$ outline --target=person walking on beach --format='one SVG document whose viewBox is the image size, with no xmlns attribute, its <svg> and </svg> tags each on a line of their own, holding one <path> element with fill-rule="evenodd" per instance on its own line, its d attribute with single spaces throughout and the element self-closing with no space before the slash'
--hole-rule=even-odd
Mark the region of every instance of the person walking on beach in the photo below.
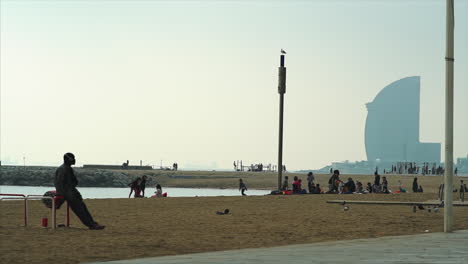
<svg viewBox="0 0 468 264">
<path fill-rule="evenodd" d="M 63 196 L 72 210 L 78 217 L 82 223 L 92 230 L 101 230 L 105 228 L 105 226 L 101 225 L 94 221 L 85 204 L 80 193 L 76 188 L 78 181 L 71 166 L 75 164 L 76 162 L 74 154 L 70 153 L 66 153 L 63 158 L 64 158 L 64 164 L 57 168 L 56 173 L 55 171 L 54 186 L 55 186 L 57 195 Z"/>
<path fill-rule="evenodd" d="M 418 190 L 419 186 L 417 180 L 418 180 L 417 177 L 414 177 L 412 188 L 413 192 L 416 192 L 414 193 L 418 192 Z"/>
<path fill-rule="evenodd" d="M 241 192 L 242 196 L 246 196 L 245 191 L 247 191 L 247 188 L 245 184 L 242 179 L 239 179 L 239 189 Z"/>
<path fill-rule="evenodd" d="M 289 189 L 288 176 L 285 176 L 285 178 L 283 182 L 281 190 L 284 191 L 288 190 Z"/>
<path fill-rule="evenodd" d="M 309 193 L 313 193 L 314 186 L 314 182 L 315 178 L 313 172 L 309 172 L 307 178 L 308 183 L 308 187 Z"/>
<path fill-rule="evenodd" d="M 380 176 L 377 171 L 377 169 L 374 174 L 375 175 L 374 182 L 374 192 L 379 192 L 381 191 L 380 182 Z"/>
</svg>

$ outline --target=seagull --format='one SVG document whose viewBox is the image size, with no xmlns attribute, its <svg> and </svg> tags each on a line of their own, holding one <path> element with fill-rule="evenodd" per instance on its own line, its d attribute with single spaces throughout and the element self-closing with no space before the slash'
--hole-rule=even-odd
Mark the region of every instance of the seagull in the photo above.
<svg viewBox="0 0 468 264">
<path fill-rule="evenodd" d="M 350 209 L 349 206 L 346 205 L 346 201 L 343 201 L 342 206 L 343 204 L 343 209 L 344 211 L 348 211 Z"/>
<path fill-rule="evenodd" d="M 282 54 L 287 54 L 286 51 L 285 52 L 282 48 L 281 51 Z"/>
</svg>

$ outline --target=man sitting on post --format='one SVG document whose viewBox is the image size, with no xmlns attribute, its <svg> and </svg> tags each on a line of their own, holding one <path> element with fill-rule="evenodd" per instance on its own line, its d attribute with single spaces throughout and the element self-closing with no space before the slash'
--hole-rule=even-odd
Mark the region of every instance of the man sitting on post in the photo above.
<svg viewBox="0 0 468 264">
<path fill-rule="evenodd" d="M 71 166 L 75 164 L 75 156 L 71 153 L 66 153 L 64 156 L 64 163 L 56 170 L 55 175 L 54 184 L 56 189 L 57 195 L 63 196 L 68 203 L 73 212 L 75 213 L 85 226 L 92 230 L 101 230 L 106 227 L 101 225 L 94 221 L 87 208 L 84 202 L 80 193 L 76 188 L 78 181 Z"/>
</svg>

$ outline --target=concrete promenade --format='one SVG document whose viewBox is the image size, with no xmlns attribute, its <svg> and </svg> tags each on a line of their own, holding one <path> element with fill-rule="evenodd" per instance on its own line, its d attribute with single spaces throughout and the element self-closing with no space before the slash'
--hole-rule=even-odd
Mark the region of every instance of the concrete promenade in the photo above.
<svg viewBox="0 0 468 264">
<path fill-rule="evenodd" d="M 104 262 L 96 262 L 94 263 L 121 264 L 125 263 L 132 264 L 171 264 L 194 263 L 198 264 L 219 263 L 275 263 L 279 264 L 290 263 L 384 263 L 439 263 L 450 264 L 454 263 L 463 264 L 468 263 L 468 229 L 448 234 L 442 233 L 430 233 L 418 235 L 401 236 L 366 239 L 294 245 L 269 248 L 235 250 L 193 254 L 150 258 Z"/>
</svg>

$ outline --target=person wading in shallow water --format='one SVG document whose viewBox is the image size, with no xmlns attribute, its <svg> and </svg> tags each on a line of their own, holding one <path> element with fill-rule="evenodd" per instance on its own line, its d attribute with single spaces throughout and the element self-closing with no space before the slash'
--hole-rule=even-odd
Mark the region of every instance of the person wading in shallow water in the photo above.
<svg viewBox="0 0 468 264">
<path fill-rule="evenodd" d="M 73 212 L 75 213 L 85 226 L 92 230 L 101 230 L 105 228 L 105 226 L 101 225 L 94 221 L 85 204 L 80 193 L 76 188 L 78 181 L 71 166 L 75 164 L 75 156 L 71 153 L 66 153 L 64 156 L 64 164 L 57 168 L 55 175 L 54 184 L 56 189 L 57 195 L 63 196 L 68 203 Z"/>
<path fill-rule="evenodd" d="M 247 188 L 245 184 L 242 179 L 239 179 L 239 189 L 241 192 L 242 196 L 246 196 L 245 191 L 247 191 Z"/>
</svg>

